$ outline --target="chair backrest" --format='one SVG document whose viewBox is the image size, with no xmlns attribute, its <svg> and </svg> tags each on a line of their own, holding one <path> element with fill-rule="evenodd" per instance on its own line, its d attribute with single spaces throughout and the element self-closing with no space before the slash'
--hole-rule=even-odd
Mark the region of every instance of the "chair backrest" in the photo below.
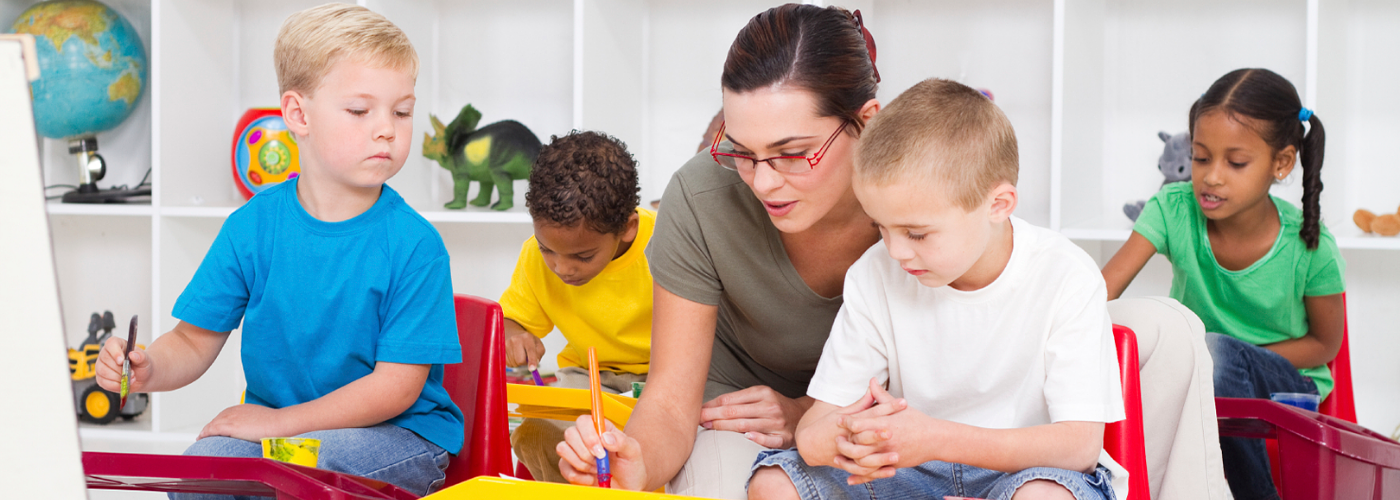
<svg viewBox="0 0 1400 500">
<path fill-rule="evenodd" d="M 1125 420 L 1105 425 L 1104 434 L 1104 448 L 1112 458 L 1129 472 L 1129 492 L 1127 500 L 1150 500 L 1150 485 L 1147 471 L 1140 384 L 1138 352 L 1136 336 L 1131 329 L 1114 324 L 1113 331 L 1118 357 L 1125 410 Z"/>
<path fill-rule="evenodd" d="M 1344 329 L 1342 342 L 1339 352 L 1333 360 L 1327 364 L 1334 380 L 1334 387 L 1328 398 L 1319 405 L 1319 413 L 1331 416 L 1354 423 L 1357 422 L 1352 383 L 1352 378 L 1349 354 L 1348 330 L 1345 311 L 1346 296 L 1343 292 L 1344 316 Z"/>
<path fill-rule="evenodd" d="M 512 461 L 510 451 L 505 382 L 504 326 L 501 306 L 494 301 L 458 293 L 454 298 L 457 325 L 462 351 L 462 363 L 444 366 L 444 389 L 463 412 L 465 437 L 463 448 L 459 454 L 450 459 L 444 488 L 480 475 L 497 476 L 502 473 L 511 474 Z"/>
</svg>

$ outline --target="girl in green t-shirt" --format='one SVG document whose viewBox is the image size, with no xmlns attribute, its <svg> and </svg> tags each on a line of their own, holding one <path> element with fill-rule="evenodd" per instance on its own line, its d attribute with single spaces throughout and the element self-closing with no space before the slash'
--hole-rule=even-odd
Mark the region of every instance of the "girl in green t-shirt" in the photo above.
<svg viewBox="0 0 1400 500">
<path fill-rule="evenodd" d="M 1343 264 L 1333 238 L 1319 220 L 1320 170 L 1323 160 L 1325 131 L 1319 118 L 1303 106 L 1292 83 L 1267 69 L 1239 69 L 1221 77 L 1192 107 L 1189 114 L 1192 137 L 1192 183 L 1165 187 L 1147 203 L 1127 242 L 1103 269 L 1110 300 L 1118 297 L 1155 252 L 1165 255 L 1174 267 L 1171 295 L 1198 314 L 1209 332 L 1206 340 L 1213 358 L 1216 396 L 1268 399 L 1273 392 L 1319 393 L 1325 399 L 1333 384 L 1326 364 L 1338 354 L 1344 333 Z M 1258 439 L 1221 438 L 1227 478 L 1236 499 L 1277 498 L 1263 441 Z M 1290 175 L 1300 155 L 1304 190 L 1302 210 L 1269 194 L 1270 186 Z"/>
</svg>

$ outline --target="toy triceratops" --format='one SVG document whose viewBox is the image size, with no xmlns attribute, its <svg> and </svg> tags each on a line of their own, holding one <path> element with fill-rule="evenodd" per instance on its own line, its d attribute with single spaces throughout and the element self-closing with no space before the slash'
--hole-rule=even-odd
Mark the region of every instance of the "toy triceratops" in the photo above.
<svg viewBox="0 0 1400 500">
<path fill-rule="evenodd" d="M 507 210 L 513 206 L 513 180 L 528 179 L 532 166 L 541 148 L 541 142 L 527 127 L 513 120 L 499 121 L 480 128 L 475 128 L 481 117 L 480 112 L 468 103 L 450 124 L 444 126 L 436 116 L 429 115 L 435 135 L 426 134 L 422 149 L 424 155 L 452 173 L 454 185 L 454 198 L 444 208 L 458 209 L 466 207 L 470 181 L 478 181 L 481 187 L 478 196 L 470 201 L 471 205 L 481 207 L 490 204 L 493 186 L 499 194 L 498 200 L 490 206 L 494 210 Z"/>
<path fill-rule="evenodd" d="M 1164 132 L 1159 132 L 1158 136 L 1165 143 L 1163 152 L 1158 161 L 1158 169 L 1164 176 L 1163 186 L 1177 182 L 1191 181 L 1191 147 L 1189 134 L 1185 132 L 1174 135 Z M 1128 203 L 1123 206 L 1124 213 L 1131 220 L 1136 221 L 1145 206 L 1146 200 L 1140 200 L 1133 203 Z"/>
</svg>

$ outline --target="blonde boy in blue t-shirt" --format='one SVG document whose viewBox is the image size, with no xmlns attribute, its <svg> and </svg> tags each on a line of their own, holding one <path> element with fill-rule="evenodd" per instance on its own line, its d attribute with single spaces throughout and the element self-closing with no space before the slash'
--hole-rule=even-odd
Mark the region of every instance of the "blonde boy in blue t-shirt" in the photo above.
<svg viewBox="0 0 1400 500">
<path fill-rule="evenodd" d="M 188 385 L 209 369 L 233 330 L 242 323 L 242 362 L 247 384 L 246 403 L 228 407 L 203 428 L 187 455 L 261 457 L 260 438 L 306 436 L 321 440 L 318 467 L 389 482 L 421 496 L 442 485 L 449 455 L 462 449 L 464 418 L 442 387 L 443 364 L 460 362 L 447 252 L 437 232 L 384 183 L 401 169 L 411 148 L 417 56 L 405 34 L 384 17 L 357 6 L 329 4 L 292 14 L 280 29 L 275 50 L 283 118 L 300 146 L 301 176 L 263 191 L 229 216 L 188 286 L 177 301 L 172 315 L 182 321 L 144 350 L 135 349 L 130 356 L 133 392 L 171 391 Z M 125 342 L 113 336 L 99 357 L 98 382 L 108 390 L 117 390 Z"/>
</svg>

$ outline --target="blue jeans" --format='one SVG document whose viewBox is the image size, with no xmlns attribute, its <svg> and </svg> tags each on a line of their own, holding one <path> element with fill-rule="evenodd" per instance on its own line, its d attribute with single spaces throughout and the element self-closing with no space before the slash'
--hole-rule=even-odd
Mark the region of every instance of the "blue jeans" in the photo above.
<svg viewBox="0 0 1400 500">
<path fill-rule="evenodd" d="M 1271 393 L 1285 392 L 1319 394 L 1316 385 L 1310 378 L 1301 375 L 1287 359 L 1272 351 L 1226 335 L 1207 332 L 1206 343 L 1214 362 L 1214 378 L 1215 396 L 1220 397 L 1269 399 Z M 1221 437 L 1220 441 L 1226 478 L 1236 500 L 1279 499 L 1273 483 L 1266 446 L 1262 439 Z"/>
<path fill-rule="evenodd" d="M 416 495 L 424 496 L 442 486 L 450 453 L 406 429 L 385 423 L 371 427 L 327 430 L 306 433 L 295 437 L 320 439 L 321 443 L 317 468 L 355 475 L 390 483 Z M 183 454 L 190 456 L 263 457 L 261 444 L 228 437 L 216 436 L 198 440 Z M 168 496 L 174 500 L 209 500 L 247 497 L 172 493 Z"/>
<path fill-rule="evenodd" d="M 870 499 L 891 500 L 941 498 L 948 496 L 983 498 L 990 500 L 1009 500 L 1019 487 L 1030 481 L 1042 479 L 1056 482 L 1070 491 L 1079 500 L 1115 500 L 1109 469 L 1100 466 L 1091 474 L 1046 467 L 1031 468 L 1012 474 L 978 468 L 962 464 L 931 461 L 915 467 L 898 469 L 895 476 L 853 486 L 846 483 L 849 474 L 840 468 L 807 465 L 795 449 L 785 450 L 765 450 L 758 455 L 752 470 L 767 466 L 779 466 L 786 472 L 803 500 Z"/>
</svg>

